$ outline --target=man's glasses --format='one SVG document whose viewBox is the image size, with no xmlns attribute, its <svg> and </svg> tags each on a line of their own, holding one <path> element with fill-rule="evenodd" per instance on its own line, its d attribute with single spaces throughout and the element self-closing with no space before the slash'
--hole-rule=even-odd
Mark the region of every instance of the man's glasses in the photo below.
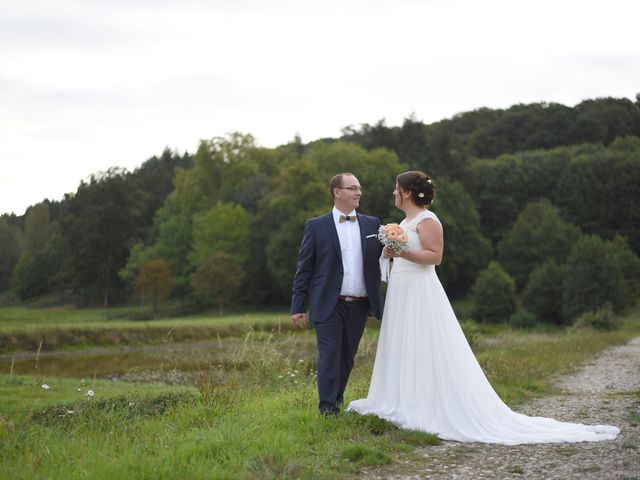
<svg viewBox="0 0 640 480">
<path fill-rule="evenodd" d="M 350 186 L 348 187 L 336 187 L 334 188 L 344 189 L 351 190 L 349 191 L 355 192 L 357 191 L 362 192 L 362 187 L 360 186 Z"/>
</svg>

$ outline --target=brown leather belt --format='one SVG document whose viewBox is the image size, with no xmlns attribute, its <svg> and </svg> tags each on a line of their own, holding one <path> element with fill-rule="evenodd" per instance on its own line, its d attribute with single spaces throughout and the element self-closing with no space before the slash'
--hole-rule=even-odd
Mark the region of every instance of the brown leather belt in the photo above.
<svg viewBox="0 0 640 480">
<path fill-rule="evenodd" d="M 367 301 L 369 297 L 360 297 L 348 296 L 340 295 L 338 299 L 347 302 L 358 302 Z"/>
</svg>

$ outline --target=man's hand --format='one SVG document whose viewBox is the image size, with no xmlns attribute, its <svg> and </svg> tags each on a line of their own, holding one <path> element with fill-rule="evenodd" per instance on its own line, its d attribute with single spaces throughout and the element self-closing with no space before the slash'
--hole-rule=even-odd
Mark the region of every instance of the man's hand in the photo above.
<svg viewBox="0 0 640 480">
<path fill-rule="evenodd" d="M 292 323 L 293 321 L 294 326 L 301 328 L 307 326 L 309 323 L 306 317 L 306 313 L 299 313 L 291 315 Z"/>
</svg>

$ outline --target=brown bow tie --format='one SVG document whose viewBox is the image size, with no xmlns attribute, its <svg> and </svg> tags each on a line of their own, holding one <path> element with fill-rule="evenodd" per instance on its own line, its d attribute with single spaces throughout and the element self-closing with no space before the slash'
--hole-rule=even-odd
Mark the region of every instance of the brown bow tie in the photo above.
<svg viewBox="0 0 640 480">
<path fill-rule="evenodd" d="M 342 222 L 348 221 L 355 222 L 356 220 L 356 215 L 348 216 L 350 215 L 344 216 L 345 215 L 340 215 L 339 219 L 339 223 L 344 223 Z"/>
</svg>

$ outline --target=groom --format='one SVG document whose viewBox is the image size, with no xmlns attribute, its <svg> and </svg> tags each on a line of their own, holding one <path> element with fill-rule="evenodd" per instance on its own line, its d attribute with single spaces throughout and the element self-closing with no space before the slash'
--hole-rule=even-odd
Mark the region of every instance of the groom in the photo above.
<svg viewBox="0 0 640 480">
<path fill-rule="evenodd" d="M 306 309 L 308 303 L 310 318 L 316 329 L 318 353 L 317 376 L 320 412 L 324 415 L 338 415 L 344 392 L 368 315 L 372 313 L 377 319 L 382 317 L 382 300 L 380 292 L 379 258 L 381 251 L 381 246 L 376 237 L 380 223 L 378 218 L 355 213 L 362 194 L 361 187 L 356 177 L 349 172 L 335 175 L 328 186 L 334 202 L 334 209 L 326 215 L 310 219 L 306 222 L 294 279 L 291 312 L 291 317 L 295 326 L 301 327 L 307 324 Z"/>
</svg>

